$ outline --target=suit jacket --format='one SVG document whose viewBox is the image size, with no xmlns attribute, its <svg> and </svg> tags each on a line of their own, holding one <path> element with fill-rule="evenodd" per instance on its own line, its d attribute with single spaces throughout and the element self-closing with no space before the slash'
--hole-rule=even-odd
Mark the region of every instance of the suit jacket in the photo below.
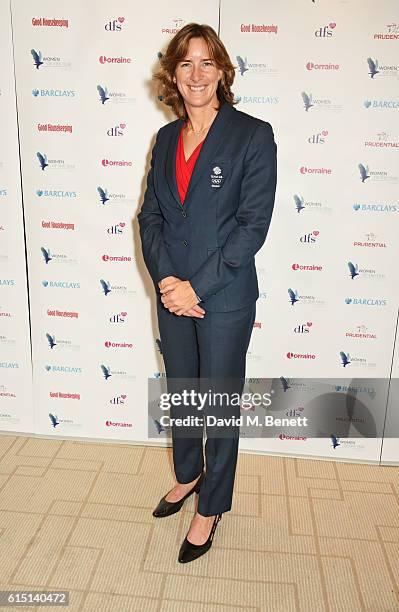
<svg viewBox="0 0 399 612">
<path fill-rule="evenodd" d="M 208 132 L 193 171 L 184 204 L 180 202 L 176 181 L 175 168 L 177 144 L 183 120 L 178 119 L 160 128 L 152 152 L 151 166 L 147 178 L 147 188 L 138 218 L 144 259 L 156 290 L 159 294 L 158 282 L 167 276 L 175 276 L 190 282 L 195 292 L 202 300 L 201 306 L 206 310 L 220 312 L 233 311 L 253 303 L 259 296 L 254 256 L 265 241 L 273 211 L 276 185 L 276 145 L 270 124 L 238 110 L 227 103 L 223 103 Z"/>
</svg>

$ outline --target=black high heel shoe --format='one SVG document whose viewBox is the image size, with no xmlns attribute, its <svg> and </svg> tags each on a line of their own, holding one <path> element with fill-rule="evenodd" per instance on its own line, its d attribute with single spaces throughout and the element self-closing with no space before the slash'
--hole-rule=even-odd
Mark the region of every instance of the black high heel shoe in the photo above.
<svg viewBox="0 0 399 612">
<path fill-rule="evenodd" d="M 199 493 L 205 473 L 203 471 L 193 488 L 182 498 L 176 502 L 170 502 L 165 499 L 169 492 L 162 498 L 157 506 L 153 512 L 153 516 L 157 518 L 167 517 L 179 511 L 183 505 L 186 499 L 194 493 L 194 492 Z"/>
<path fill-rule="evenodd" d="M 188 540 L 186 536 L 182 544 L 179 552 L 178 561 L 181 563 L 185 563 L 190 562 L 196 559 L 206 553 L 211 547 L 215 531 L 218 523 L 222 519 L 222 514 L 216 515 L 213 523 L 212 528 L 207 540 L 204 544 L 200 545 L 196 545 L 192 543 Z"/>
</svg>

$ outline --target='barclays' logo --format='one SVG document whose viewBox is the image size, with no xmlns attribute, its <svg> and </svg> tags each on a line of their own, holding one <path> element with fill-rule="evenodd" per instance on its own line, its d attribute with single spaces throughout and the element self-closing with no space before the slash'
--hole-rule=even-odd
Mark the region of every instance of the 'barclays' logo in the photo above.
<svg viewBox="0 0 399 612">
<path fill-rule="evenodd" d="M 371 108 L 372 109 L 399 109 L 399 100 L 371 100 L 367 99 L 363 101 L 363 106 L 367 109 Z"/>
<path fill-rule="evenodd" d="M 378 307 L 387 305 L 387 300 L 385 299 L 366 298 L 352 297 L 345 297 L 344 301 L 346 305 L 356 306 L 359 305 L 370 306 L 374 306 Z"/>
<path fill-rule="evenodd" d="M 396 213 L 399 212 L 399 204 L 375 203 L 354 203 L 352 206 L 353 211 L 370 212 Z"/>
<path fill-rule="evenodd" d="M 32 90 L 32 95 L 35 97 L 66 97 L 71 98 L 76 97 L 76 90 L 47 89 L 38 89 L 36 88 Z"/>
</svg>

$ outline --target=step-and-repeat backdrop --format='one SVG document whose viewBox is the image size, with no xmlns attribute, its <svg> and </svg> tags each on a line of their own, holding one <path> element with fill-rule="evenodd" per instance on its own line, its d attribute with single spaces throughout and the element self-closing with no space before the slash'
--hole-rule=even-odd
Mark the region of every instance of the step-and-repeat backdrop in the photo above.
<svg viewBox="0 0 399 612">
<path fill-rule="evenodd" d="M 0 21 L 1 25 L 0 52 L 2 63 L 0 89 L 0 116 L 1 136 L 0 159 L 0 430 L 26 432 L 34 432 L 34 417 L 32 405 L 32 372 L 26 265 L 19 151 L 14 70 L 10 6 L 8 1 L 0 0 Z"/>
<path fill-rule="evenodd" d="M 343 400 L 321 437 L 307 437 L 282 428 L 275 437 L 242 438 L 240 448 L 247 450 L 380 462 L 385 426 L 384 461 L 399 462 L 398 448 L 388 438 L 389 389 L 398 312 L 399 290 L 396 280 L 399 172 L 399 16 L 396 0 L 362 3 L 361 18 L 355 0 L 270 3 L 251 0 L 242 5 L 221 0 L 188 4 L 180 1 L 137 7 L 128 2 L 94 3 L 43 1 L 38 7 L 13 0 L 4 57 L 10 57 L 8 111 L 1 116 L 11 144 L 0 170 L 0 177 L 16 178 L 0 203 L 0 215 L 12 208 L 11 229 L 2 252 L 8 255 L 0 280 L 24 273 L 22 209 L 20 203 L 11 34 L 13 41 L 27 253 L 33 359 L 33 409 L 19 401 L 30 392 L 27 372 L 23 381 L 7 366 L 8 385 L 18 385 L 19 398 L 1 398 L 1 410 L 10 414 L 1 429 L 51 435 L 165 444 L 167 432 L 154 421 L 154 437 L 148 435 L 148 380 L 165 378 L 151 283 L 143 263 L 136 216 L 142 202 L 151 151 L 158 128 L 175 118 L 158 100 L 152 75 L 172 35 L 190 21 L 210 24 L 220 35 L 237 70 L 233 88 L 239 109 L 272 123 L 278 148 L 278 184 L 275 210 L 267 242 L 257 256 L 260 295 L 247 364 L 247 390 L 255 388 L 261 378 L 274 378 L 274 389 L 285 399 L 279 404 L 281 416 L 314 415 L 316 379 L 330 383 Z M 13 311 L 17 352 L 6 343 L 5 364 L 28 357 L 27 301 L 22 279 Z M 334 421 L 347 423 L 347 437 L 337 436 Z M 0 316 L 10 298 L 0 287 Z M 8 1 L 3 0 L 4 24 L 9 23 Z"/>
</svg>

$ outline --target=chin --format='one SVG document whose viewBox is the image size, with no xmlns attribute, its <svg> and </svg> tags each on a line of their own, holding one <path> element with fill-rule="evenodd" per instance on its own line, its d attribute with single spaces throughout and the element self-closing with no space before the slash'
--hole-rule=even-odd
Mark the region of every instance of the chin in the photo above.
<svg viewBox="0 0 399 612">
<path fill-rule="evenodd" d="M 197 98 L 189 96 L 190 97 L 184 97 L 184 101 L 185 103 L 194 107 L 200 107 L 208 105 L 212 101 L 213 97 L 213 95 L 209 96 L 208 94 L 206 97 Z"/>
</svg>

